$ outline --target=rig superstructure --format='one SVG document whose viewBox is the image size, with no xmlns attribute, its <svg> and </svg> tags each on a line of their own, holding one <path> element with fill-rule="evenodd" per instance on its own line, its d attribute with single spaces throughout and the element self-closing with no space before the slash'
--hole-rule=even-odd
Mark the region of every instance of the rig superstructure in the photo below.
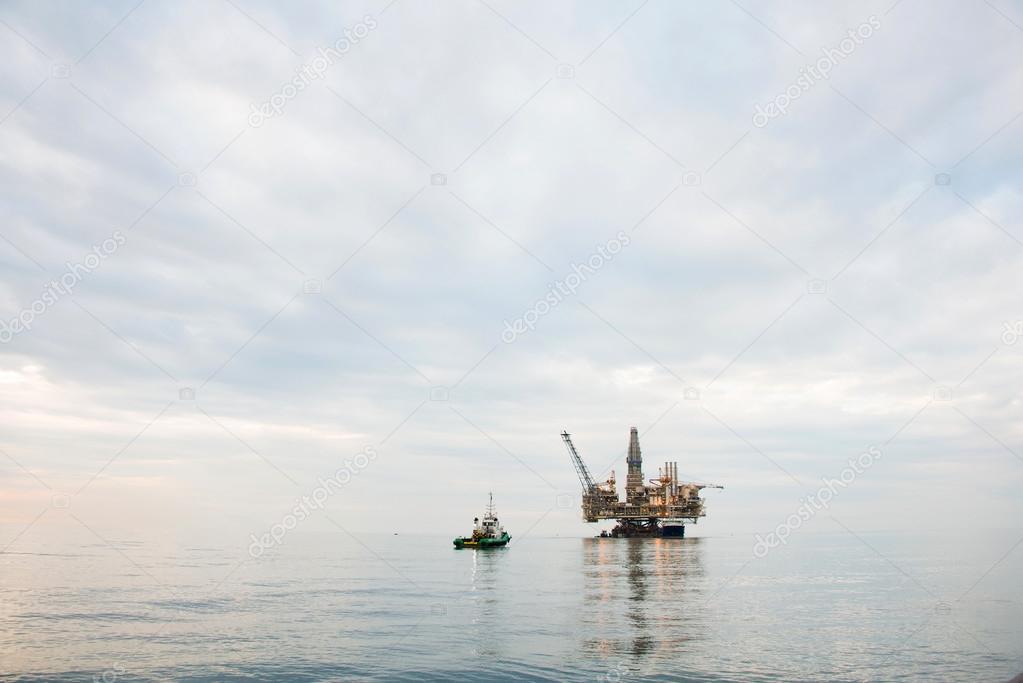
<svg viewBox="0 0 1023 683">
<path fill-rule="evenodd" d="M 567 430 L 561 434 L 582 485 L 582 511 L 584 520 L 589 523 L 612 519 L 619 522 L 611 532 L 602 532 L 602 536 L 624 537 L 647 536 L 684 536 L 685 522 L 695 523 L 706 514 L 700 492 L 703 488 L 724 488 L 718 485 L 678 481 L 677 462 L 667 462 L 659 470 L 658 478 L 645 483 L 642 468 L 642 457 L 637 429 L 632 426 L 627 456 L 628 469 L 625 488 L 625 501 L 621 500 L 617 492 L 614 470 L 605 482 L 596 482 L 578 453 Z"/>
</svg>

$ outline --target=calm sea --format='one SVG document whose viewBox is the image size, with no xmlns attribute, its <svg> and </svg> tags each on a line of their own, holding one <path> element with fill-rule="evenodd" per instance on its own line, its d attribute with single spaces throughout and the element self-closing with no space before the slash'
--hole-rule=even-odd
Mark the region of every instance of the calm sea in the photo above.
<svg viewBox="0 0 1023 683">
<path fill-rule="evenodd" d="M 505 550 L 453 551 L 447 537 L 399 536 L 297 536 L 255 561 L 242 548 L 174 546 L 121 541 L 80 545 L 19 543 L 0 557 L 0 677 L 5 680 L 344 681 L 1005 681 L 1023 670 L 1023 545 L 1017 547 L 1020 531 L 965 535 L 803 534 L 756 560 L 748 536 L 644 540 L 517 537 Z"/>
</svg>

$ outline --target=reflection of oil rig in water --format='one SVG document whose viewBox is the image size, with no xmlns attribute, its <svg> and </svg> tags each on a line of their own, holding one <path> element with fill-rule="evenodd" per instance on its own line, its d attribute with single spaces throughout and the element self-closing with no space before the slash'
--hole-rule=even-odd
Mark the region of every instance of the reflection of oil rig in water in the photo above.
<svg viewBox="0 0 1023 683">
<path fill-rule="evenodd" d="M 637 429 L 632 426 L 627 457 L 628 470 L 625 501 L 620 500 L 617 492 L 614 470 L 606 482 L 596 483 L 573 445 L 570 434 L 564 431 L 561 435 L 582 484 L 582 510 L 585 521 L 591 523 L 601 520 L 615 519 L 618 523 L 610 533 L 602 531 L 600 536 L 625 537 L 648 536 L 684 536 L 686 521 L 697 522 L 699 517 L 705 516 L 700 491 L 705 488 L 723 488 L 722 486 L 679 481 L 676 462 L 667 462 L 659 471 L 659 476 L 648 484 L 644 483 L 641 454 Z"/>
</svg>

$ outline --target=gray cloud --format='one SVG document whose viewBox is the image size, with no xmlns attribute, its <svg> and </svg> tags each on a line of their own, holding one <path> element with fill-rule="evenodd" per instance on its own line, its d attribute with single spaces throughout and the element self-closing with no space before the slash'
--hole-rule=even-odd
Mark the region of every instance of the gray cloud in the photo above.
<svg viewBox="0 0 1023 683">
<path fill-rule="evenodd" d="M 104 468 L 70 503 L 93 523 L 136 536 L 167 528 L 253 531 L 275 520 L 297 495 L 370 443 L 381 456 L 328 505 L 355 530 L 413 524 L 422 531 L 457 528 L 493 488 L 510 526 L 545 534 L 587 534 L 575 508 L 556 508 L 556 494 L 578 489 L 557 433 L 568 428 L 593 469 L 622 468 L 629 424 L 640 427 L 650 476 L 662 460 L 678 460 L 681 474 L 728 485 L 712 495 L 705 533 L 749 532 L 789 512 L 804 492 L 792 479 L 813 484 L 874 443 L 887 454 L 833 509 L 857 528 L 930 527 L 935 516 L 950 524 L 998 526 L 1018 513 L 1023 451 L 1018 421 L 1020 348 L 1001 341 L 1004 322 L 1020 320 L 1020 191 L 1020 31 L 994 11 L 903 2 L 851 8 L 646 4 L 641 7 L 456 3 L 431 6 L 400 2 L 280 8 L 270 3 L 112 4 L 94 8 L 14 4 L 1 11 L 0 149 L 3 320 L 14 318 L 62 271 L 117 229 L 128 235 L 126 244 L 0 351 L 0 407 L 4 421 L 0 520 L 13 536 L 49 502 L 52 489 L 73 493 Z M 782 92 L 808 63 L 874 13 L 882 28 L 766 128 L 752 125 L 753 108 Z M 513 345 L 501 343 L 501 331 L 620 229 L 633 242 Z M 249 108 L 279 91 L 303 65 L 369 13 L 380 25 L 272 119 L 250 127 Z M 984 490 L 966 519 L 947 520 L 950 500 Z M 322 281 L 322 293 L 303 294 L 308 280 Z M 430 400 L 434 388 L 445 387 L 449 400 Z"/>
</svg>

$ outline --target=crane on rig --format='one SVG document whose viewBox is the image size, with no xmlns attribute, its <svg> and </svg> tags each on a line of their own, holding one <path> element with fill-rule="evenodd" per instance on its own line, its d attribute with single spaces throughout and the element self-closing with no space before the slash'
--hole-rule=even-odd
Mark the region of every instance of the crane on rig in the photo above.
<svg viewBox="0 0 1023 683">
<path fill-rule="evenodd" d="M 677 462 L 666 462 L 656 478 L 645 484 L 642 469 L 642 458 L 637 428 L 631 427 L 627 458 L 628 471 L 624 501 L 618 496 L 614 470 L 606 481 L 596 482 L 576 449 L 569 433 L 565 430 L 561 435 L 582 486 L 582 511 L 584 520 L 589 523 L 612 519 L 618 522 L 611 532 L 602 532 L 601 536 L 625 537 L 648 536 L 684 536 L 686 522 L 695 523 L 706 514 L 700 492 L 704 488 L 724 488 L 718 485 L 678 481 Z"/>
<path fill-rule="evenodd" d="M 562 433 L 562 438 L 568 449 L 570 456 L 579 478 L 583 486 L 584 492 L 591 492 L 597 487 L 587 467 L 579 455 L 571 439 L 570 435 L 567 431 Z"/>
</svg>

